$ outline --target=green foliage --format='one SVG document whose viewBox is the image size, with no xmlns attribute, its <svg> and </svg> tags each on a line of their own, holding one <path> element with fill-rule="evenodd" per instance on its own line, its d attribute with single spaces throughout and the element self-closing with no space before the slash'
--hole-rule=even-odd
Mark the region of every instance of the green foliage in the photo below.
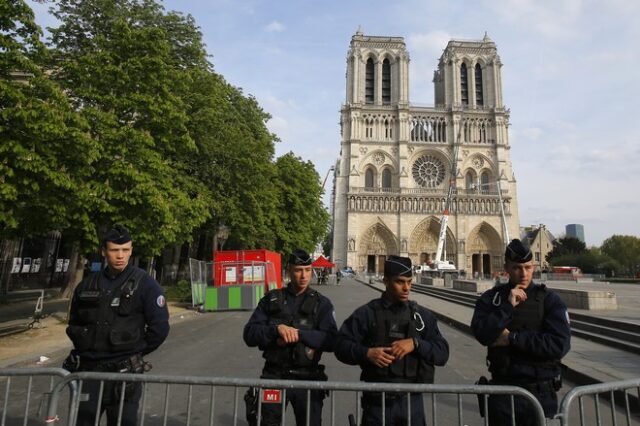
<svg viewBox="0 0 640 426">
<path fill-rule="evenodd" d="M 601 247 L 602 252 L 614 259 L 622 266 L 622 273 L 632 276 L 636 273 L 640 271 L 640 238 L 634 236 L 624 235 L 614 235 L 604 241 Z"/>
<path fill-rule="evenodd" d="M 587 249 L 585 243 L 576 238 L 572 237 L 565 237 L 554 241 L 553 244 L 553 249 L 547 254 L 546 259 L 549 262 L 557 265 L 554 259 L 570 254 L 577 254 L 586 253 Z"/>
<path fill-rule="evenodd" d="M 569 253 L 553 259 L 552 266 L 576 266 L 580 268 L 583 273 L 592 274 L 603 274 L 607 276 L 614 276 L 620 273 L 621 267 L 619 263 L 595 249 L 582 253 Z"/>
<path fill-rule="evenodd" d="M 174 285 L 169 286 L 165 287 L 165 295 L 167 300 L 175 302 L 186 303 L 191 303 L 192 299 L 191 288 L 189 281 L 185 280 L 180 280 Z"/>
<path fill-rule="evenodd" d="M 320 178 L 312 163 L 308 161 L 304 161 L 290 152 L 278 158 L 276 162 L 277 175 L 272 185 L 278 189 L 278 216 L 273 228 L 277 230 L 277 239 L 276 250 L 284 254 L 290 253 L 297 248 L 302 248 L 310 252 L 314 250 L 316 245 L 324 238 L 330 217 L 323 205 L 321 199 L 323 190 L 320 184 Z"/>
<path fill-rule="evenodd" d="M 53 230 L 61 231 L 86 247 L 95 241 L 95 233 L 86 207 L 95 205 L 95 194 L 87 180 L 93 171 L 92 164 L 98 154 L 98 145 L 88 136 L 88 123 L 74 109 L 61 89 L 46 77 L 42 65 L 48 53 L 39 39 L 41 31 L 33 19 L 33 13 L 24 1 L 2 2 L 0 9 L 0 117 L 0 237 L 27 237 L 43 235 Z"/>
<path fill-rule="evenodd" d="M 193 229 L 207 220 L 210 194 L 188 170 L 187 160 L 198 153 L 189 129 L 186 99 L 193 66 L 207 68 L 206 53 L 202 47 L 201 37 L 190 18 L 184 18 L 174 13 L 166 14 L 161 6 L 152 1 L 60 0 L 53 14 L 61 23 L 59 27 L 51 29 L 54 54 L 52 77 L 63 86 L 71 100 L 90 124 L 91 137 L 102 146 L 89 183 L 98 200 L 90 214 L 99 229 L 116 222 L 126 224 L 135 236 L 137 253 L 145 255 L 156 255 L 167 245 L 188 240 Z"/>
</svg>

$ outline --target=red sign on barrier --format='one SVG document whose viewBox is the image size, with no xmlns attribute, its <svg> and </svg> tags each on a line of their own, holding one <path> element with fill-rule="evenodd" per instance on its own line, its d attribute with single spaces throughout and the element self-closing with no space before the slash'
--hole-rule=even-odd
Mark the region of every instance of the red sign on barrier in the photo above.
<svg viewBox="0 0 640 426">
<path fill-rule="evenodd" d="M 264 389 L 263 391 L 263 395 L 262 402 L 265 403 L 281 403 L 281 391 L 276 389 Z"/>
</svg>

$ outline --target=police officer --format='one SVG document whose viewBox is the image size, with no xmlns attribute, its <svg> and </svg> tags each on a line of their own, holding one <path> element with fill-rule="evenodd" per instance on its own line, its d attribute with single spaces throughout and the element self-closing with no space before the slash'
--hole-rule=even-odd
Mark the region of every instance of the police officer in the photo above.
<svg viewBox="0 0 640 426">
<path fill-rule="evenodd" d="M 362 370 L 360 378 L 366 382 L 419 383 L 434 383 L 434 366 L 444 366 L 449 356 L 449 345 L 438 329 L 436 318 L 429 310 L 408 299 L 412 283 L 412 262 L 408 257 L 389 256 L 384 265 L 384 278 L 385 290 L 379 299 L 375 299 L 356 309 L 340 328 L 335 353 L 338 359 L 347 364 L 360 366 Z M 407 412 L 407 393 L 385 393 L 384 408 L 385 416 L 384 425 L 408 425 Z M 362 399 L 363 414 L 362 425 L 379 425 L 383 424 L 382 413 L 382 392 L 364 392 Z M 422 393 L 412 393 L 410 397 L 411 417 L 411 425 L 425 425 Z"/>
<path fill-rule="evenodd" d="M 169 333 L 168 311 L 162 289 L 156 281 L 142 270 L 128 264 L 132 251 L 132 239 L 127 229 L 121 226 L 115 226 L 104 235 L 101 246 L 102 254 L 106 260 L 106 267 L 101 271 L 90 274 L 77 286 L 71 302 L 68 326 L 66 331 L 74 347 L 62 366 L 71 371 L 83 371 L 141 373 L 151 367 L 141 357 L 159 348 Z M 88 394 L 88 399 L 79 405 L 77 425 L 94 425 L 96 418 L 106 411 L 108 425 L 116 425 L 122 393 L 122 382 L 105 382 L 101 404 L 101 412 L 97 413 L 100 382 L 84 381 L 82 394 Z M 123 402 L 122 425 L 135 425 L 137 421 L 137 411 L 142 388 L 140 383 L 129 383 L 125 386 Z"/>
<path fill-rule="evenodd" d="M 560 297 L 542 284 L 532 283 L 533 266 L 531 250 L 518 239 L 513 239 L 505 250 L 505 270 L 509 276 L 509 283 L 497 286 L 487 291 L 477 300 L 471 324 L 474 335 L 481 344 L 488 347 L 487 359 L 492 378 L 491 384 L 520 386 L 531 392 L 543 407 L 546 417 L 551 418 L 557 411 L 557 392 L 561 386 L 561 359 L 570 350 L 570 329 L 567 307 Z M 490 395 L 489 400 L 489 422 L 493 425 L 511 425 L 511 403 L 509 395 Z M 515 425 L 535 425 L 535 415 L 530 403 L 521 397 L 515 397 Z"/>
<path fill-rule="evenodd" d="M 298 248 L 289 256 L 287 268 L 290 280 L 286 288 L 272 290 L 262 298 L 245 327 L 243 335 L 245 343 L 251 347 L 257 346 L 262 350 L 265 361 L 261 377 L 265 379 L 307 380 L 327 380 L 323 365 L 319 364 L 322 352 L 332 351 L 337 329 L 334 316 L 334 309 L 330 300 L 309 287 L 312 271 L 312 260 L 308 253 Z M 292 403 L 297 425 L 306 425 L 307 391 L 302 389 L 291 389 L 286 392 L 287 403 Z M 261 415 L 263 426 L 281 425 L 282 405 L 278 403 L 262 403 Z M 321 421 L 324 392 L 315 390 L 310 394 L 310 414 L 309 425 L 320 425 Z M 248 420 L 255 424 L 256 409 Z"/>
</svg>

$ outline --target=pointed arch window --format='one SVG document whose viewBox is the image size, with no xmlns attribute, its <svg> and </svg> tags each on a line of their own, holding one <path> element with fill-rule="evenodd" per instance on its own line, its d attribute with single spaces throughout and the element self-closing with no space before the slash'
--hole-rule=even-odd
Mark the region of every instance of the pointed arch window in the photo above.
<svg viewBox="0 0 640 426">
<path fill-rule="evenodd" d="M 465 183 L 466 189 L 470 190 L 475 188 L 475 176 L 473 172 L 472 171 L 468 171 L 465 178 Z"/>
<path fill-rule="evenodd" d="M 485 194 L 489 192 L 490 180 L 490 176 L 489 172 L 484 171 L 481 175 L 480 180 L 480 186 L 482 193 L 486 193 Z"/>
<path fill-rule="evenodd" d="M 388 189 L 392 188 L 391 181 L 391 173 L 389 169 L 384 169 L 382 173 L 382 187 Z"/>
<path fill-rule="evenodd" d="M 365 188 L 371 191 L 374 187 L 374 173 L 372 169 L 368 168 L 365 173 Z"/>
<path fill-rule="evenodd" d="M 374 85 L 375 79 L 375 67 L 373 59 L 369 58 L 366 63 L 365 72 L 365 103 L 370 104 L 374 103 L 375 83 Z"/>
<path fill-rule="evenodd" d="M 390 104 L 391 100 L 391 72 L 390 63 L 388 59 L 384 59 L 382 66 L 382 104 Z"/>
<path fill-rule="evenodd" d="M 461 96 L 461 101 L 463 105 L 468 105 L 468 84 L 467 71 L 467 67 L 465 63 L 462 63 L 461 67 L 460 68 L 460 74 Z"/>
<path fill-rule="evenodd" d="M 483 91 L 482 70 L 480 64 L 475 64 L 475 88 L 476 106 L 484 106 L 483 95 Z"/>
</svg>

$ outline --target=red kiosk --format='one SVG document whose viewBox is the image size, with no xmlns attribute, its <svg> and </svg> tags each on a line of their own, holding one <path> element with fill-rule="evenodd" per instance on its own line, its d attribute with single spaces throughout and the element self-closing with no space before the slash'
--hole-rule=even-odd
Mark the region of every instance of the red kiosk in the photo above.
<svg viewBox="0 0 640 426">
<path fill-rule="evenodd" d="M 255 250 L 238 250 L 216 251 L 214 255 L 213 272 L 213 281 L 212 286 L 206 286 L 204 310 L 254 309 L 267 291 L 282 287 L 281 254 L 264 249 Z"/>
</svg>

